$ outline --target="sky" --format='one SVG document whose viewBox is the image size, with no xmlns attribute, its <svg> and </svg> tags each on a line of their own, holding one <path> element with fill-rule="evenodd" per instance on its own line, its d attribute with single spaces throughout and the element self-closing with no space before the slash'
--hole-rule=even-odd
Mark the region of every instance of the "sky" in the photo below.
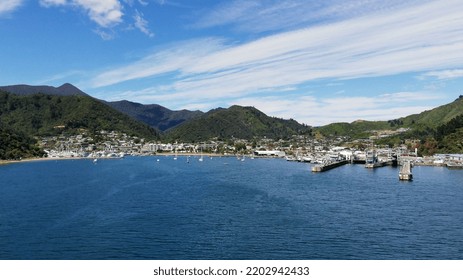
<svg viewBox="0 0 463 280">
<path fill-rule="evenodd" d="M 336 122 L 351 122 L 357 120 L 389 120 L 424 111 L 451 102 L 463 93 L 463 0 L 388 0 L 324 0 L 112 0 L 0 0 L 0 85 L 26 84 L 59 86 L 70 82 L 93 97 L 110 101 L 127 100 L 144 104 L 159 104 L 173 110 L 183 109 L 207 111 L 214 108 L 234 105 L 253 106 L 270 116 L 296 120 L 302 123 L 315 126 Z"/>
</svg>

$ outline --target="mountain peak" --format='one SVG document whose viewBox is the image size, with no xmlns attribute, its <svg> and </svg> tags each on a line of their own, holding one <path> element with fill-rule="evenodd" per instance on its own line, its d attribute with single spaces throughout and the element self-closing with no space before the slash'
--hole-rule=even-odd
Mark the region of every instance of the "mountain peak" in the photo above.
<svg viewBox="0 0 463 280">
<path fill-rule="evenodd" d="M 12 93 L 18 95 L 30 95 L 39 93 L 51 95 L 71 96 L 73 95 L 88 96 L 88 95 L 73 85 L 69 83 L 65 83 L 59 87 L 48 86 L 40 85 L 36 86 L 21 84 L 18 85 L 0 86 L 0 90 Z"/>
</svg>

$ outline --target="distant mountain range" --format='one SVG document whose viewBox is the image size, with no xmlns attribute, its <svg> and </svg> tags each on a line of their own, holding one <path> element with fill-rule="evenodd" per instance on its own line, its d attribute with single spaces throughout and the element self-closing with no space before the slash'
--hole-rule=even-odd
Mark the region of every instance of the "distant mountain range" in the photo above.
<svg viewBox="0 0 463 280">
<path fill-rule="evenodd" d="M 109 102 L 104 102 L 113 108 L 132 117 L 133 118 L 145 123 L 152 127 L 162 131 L 166 131 L 179 125 L 186 121 L 202 116 L 204 113 L 200 111 L 179 110 L 175 111 L 171 110 L 157 104 L 145 105 L 124 100 L 123 101 Z"/>
</svg>

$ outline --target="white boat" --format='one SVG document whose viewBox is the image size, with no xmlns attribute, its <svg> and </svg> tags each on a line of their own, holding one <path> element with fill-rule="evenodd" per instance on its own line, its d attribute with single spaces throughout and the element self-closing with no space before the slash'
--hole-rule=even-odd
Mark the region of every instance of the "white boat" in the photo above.
<svg viewBox="0 0 463 280">
<path fill-rule="evenodd" d="M 287 156 L 285 157 L 286 161 L 297 161 L 297 158 L 293 156 Z"/>
<path fill-rule="evenodd" d="M 97 163 L 98 159 L 96 157 L 93 161 L 93 163 Z"/>
<path fill-rule="evenodd" d="M 199 160 L 201 163 L 204 159 L 203 160 L 202 148 L 201 150 L 201 154 Z"/>
<path fill-rule="evenodd" d="M 463 169 L 463 163 L 459 162 L 461 163 L 455 162 L 447 162 L 446 164 L 447 168 L 452 169 Z"/>
</svg>

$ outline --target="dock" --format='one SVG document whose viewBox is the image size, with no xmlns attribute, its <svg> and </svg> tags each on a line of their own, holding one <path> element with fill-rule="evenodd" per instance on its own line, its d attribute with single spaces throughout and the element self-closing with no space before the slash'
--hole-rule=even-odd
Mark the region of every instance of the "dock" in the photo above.
<svg viewBox="0 0 463 280">
<path fill-rule="evenodd" d="M 413 178 L 413 176 L 411 170 L 412 167 L 410 161 L 404 161 L 402 165 L 399 172 L 399 180 L 411 181 Z"/>
<path fill-rule="evenodd" d="M 312 172 L 323 172 L 349 163 L 349 161 L 347 160 L 341 160 L 343 161 L 338 161 L 327 163 L 316 165 L 311 168 Z"/>
</svg>

